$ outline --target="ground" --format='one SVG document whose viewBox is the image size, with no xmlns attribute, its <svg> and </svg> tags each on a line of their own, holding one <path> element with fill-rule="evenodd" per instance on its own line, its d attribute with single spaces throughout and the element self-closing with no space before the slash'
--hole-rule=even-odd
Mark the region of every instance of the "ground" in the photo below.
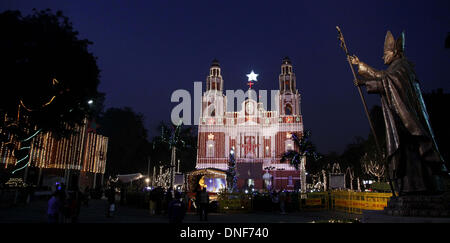
<svg viewBox="0 0 450 243">
<path fill-rule="evenodd" d="M 263 212 L 240 214 L 227 214 L 211 213 L 208 217 L 208 222 L 200 221 L 198 216 L 194 213 L 188 213 L 185 218 L 184 223 L 301 223 L 324 222 L 333 219 L 351 219 L 360 218 L 360 215 L 352 215 L 336 212 L 331 212 L 322 211 L 318 212 L 296 212 L 283 215 L 279 213 L 273 213 Z M 150 215 L 149 210 L 126 206 L 120 206 L 113 218 L 107 218 L 105 215 L 107 201 L 103 200 L 91 200 L 88 207 L 82 206 L 79 218 L 79 223 L 168 223 L 168 217 L 163 215 Z M 14 207 L 4 208 L 0 208 L 0 223 L 47 223 L 47 218 L 46 214 L 47 206 L 47 201 L 35 201 L 27 205 L 22 205 Z"/>
</svg>

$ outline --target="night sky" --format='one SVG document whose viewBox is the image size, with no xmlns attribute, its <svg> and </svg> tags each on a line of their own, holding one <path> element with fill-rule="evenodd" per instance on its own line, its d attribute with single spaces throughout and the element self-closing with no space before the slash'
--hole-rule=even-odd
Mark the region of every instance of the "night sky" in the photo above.
<svg viewBox="0 0 450 243">
<path fill-rule="evenodd" d="M 444 49 L 444 41 L 450 29 L 450 1 L 321 1 L 105 1 L 41 1 L 1 0 L 0 10 L 20 10 L 23 15 L 31 13 L 31 8 L 60 10 L 69 17 L 81 38 L 86 38 L 94 42 L 90 49 L 98 59 L 101 76 L 100 91 L 106 93 L 106 108 L 130 106 L 136 111 L 144 114 L 150 138 L 157 134 L 156 125 L 162 120 L 169 121 L 171 109 L 177 104 L 169 102 L 172 92 L 177 89 L 187 89 L 193 94 L 193 81 L 202 81 L 205 89 L 205 81 L 212 60 L 216 58 L 220 61 L 225 89 L 246 89 L 247 74 L 252 70 L 259 74 L 255 89 L 278 89 L 278 78 L 282 57 L 289 56 L 293 64 L 297 79 L 297 87 L 302 96 L 302 110 L 305 128 L 311 131 L 313 140 L 322 154 L 331 151 L 341 152 L 357 136 L 367 137 L 369 126 L 348 64 L 337 39 L 336 24 L 341 27 L 351 53 L 356 54 L 361 60 L 379 69 L 385 69 L 382 60 L 384 38 L 387 30 L 391 30 L 396 39 L 403 29 L 406 33 L 406 55 L 416 66 L 416 71 L 425 93 L 442 87 L 445 92 L 449 92 L 450 49 Z M 379 97 L 375 95 L 366 95 L 369 105 L 379 104 Z"/>
</svg>

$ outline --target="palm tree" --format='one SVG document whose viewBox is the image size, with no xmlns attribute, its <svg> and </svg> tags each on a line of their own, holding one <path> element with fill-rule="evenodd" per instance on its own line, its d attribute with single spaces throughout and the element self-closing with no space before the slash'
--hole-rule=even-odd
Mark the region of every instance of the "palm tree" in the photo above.
<svg viewBox="0 0 450 243">
<path fill-rule="evenodd" d="M 182 124 L 181 122 L 177 125 L 173 125 L 170 127 L 162 122 L 160 126 L 161 130 L 161 135 L 155 138 L 153 144 L 153 149 L 155 149 L 156 145 L 168 145 L 171 152 L 171 162 L 169 167 L 171 172 L 170 185 L 172 189 L 173 187 L 175 172 L 176 151 L 186 147 L 188 145 L 185 141 L 189 139 L 192 131 L 191 128 L 182 128 Z"/>
<path fill-rule="evenodd" d="M 311 135 L 310 131 L 306 131 L 304 135 L 299 138 L 298 134 L 292 133 L 292 134 L 291 138 L 297 146 L 298 150 L 289 150 L 283 154 L 281 159 L 280 162 L 284 162 L 289 159 L 289 163 L 295 167 L 297 171 L 298 170 L 301 163 L 301 159 L 304 157 L 314 158 L 316 160 L 320 159 L 321 157 L 316 151 L 315 145 L 309 139 Z"/>
<path fill-rule="evenodd" d="M 301 163 L 303 158 L 312 158 L 317 161 L 321 157 L 316 153 L 316 149 L 314 145 L 310 140 L 311 132 L 307 131 L 300 137 L 293 132 L 291 137 L 296 145 L 297 150 L 289 150 L 284 153 L 281 158 L 280 162 L 284 162 L 288 159 L 290 164 L 296 168 L 297 171 L 301 165 L 300 175 L 301 177 L 301 191 L 304 192 L 306 191 L 306 178 L 305 163 Z"/>
</svg>

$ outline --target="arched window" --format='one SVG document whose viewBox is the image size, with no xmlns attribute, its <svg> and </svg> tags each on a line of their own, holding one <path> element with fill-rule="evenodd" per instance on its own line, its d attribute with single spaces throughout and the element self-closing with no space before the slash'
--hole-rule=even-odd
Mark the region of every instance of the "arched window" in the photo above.
<svg viewBox="0 0 450 243">
<path fill-rule="evenodd" d="M 285 115 L 292 115 L 292 108 L 290 104 L 287 104 L 285 107 Z"/>
<path fill-rule="evenodd" d="M 215 117 L 215 104 L 210 104 L 208 108 L 208 115 L 211 117 Z"/>
<path fill-rule="evenodd" d="M 210 157 L 208 158 L 214 157 L 215 149 L 215 141 L 211 140 L 208 140 L 206 144 L 206 157 Z"/>
<path fill-rule="evenodd" d="M 292 140 L 290 139 L 289 139 L 285 141 L 285 150 L 286 152 L 292 150 L 294 150 L 294 145 Z"/>
</svg>

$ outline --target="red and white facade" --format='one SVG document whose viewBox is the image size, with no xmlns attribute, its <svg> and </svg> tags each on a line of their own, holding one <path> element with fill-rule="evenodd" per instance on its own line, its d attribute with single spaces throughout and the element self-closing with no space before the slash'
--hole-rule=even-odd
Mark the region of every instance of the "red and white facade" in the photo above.
<svg viewBox="0 0 450 243">
<path fill-rule="evenodd" d="M 253 185 L 255 189 L 267 188 L 267 182 L 271 183 L 273 188 L 277 190 L 291 190 L 303 188 L 301 181 L 304 181 L 304 158 L 301 168 L 297 170 L 287 162 L 280 163 L 281 155 L 288 150 L 298 149 L 291 138 L 291 134 L 295 133 L 300 137 L 303 133 L 303 121 L 300 106 L 300 95 L 296 87 L 296 79 L 289 59 L 285 58 L 282 63 L 279 78 L 279 88 L 275 101 L 276 110 L 268 111 L 264 109 L 264 105 L 251 97 L 244 100 L 240 111 L 232 112 L 227 112 L 227 98 L 223 91 L 223 81 L 218 61 L 214 61 L 210 68 L 210 72 L 206 81 L 206 90 L 202 97 L 202 104 L 198 132 L 198 148 L 196 169 L 214 168 L 224 170 L 228 169 L 230 151 L 234 150 L 236 161 L 236 169 L 239 189 Z M 265 173 L 270 173 L 272 178 L 264 183 L 263 177 Z"/>
</svg>

